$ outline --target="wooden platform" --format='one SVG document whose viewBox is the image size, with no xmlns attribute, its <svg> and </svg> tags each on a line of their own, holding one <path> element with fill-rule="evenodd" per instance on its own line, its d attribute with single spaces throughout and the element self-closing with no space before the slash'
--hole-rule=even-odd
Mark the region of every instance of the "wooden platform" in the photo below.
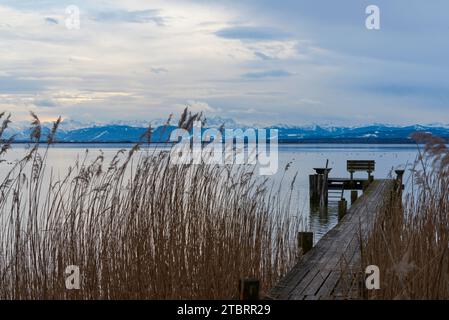
<svg viewBox="0 0 449 320">
<path fill-rule="evenodd" d="M 333 178 L 329 177 L 327 181 L 328 183 L 328 190 L 339 190 L 343 189 L 350 190 L 348 189 L 355 190 L 363 190 L 365 184 L 368 183 L 368 179 L 361 179 L 339 178 Z"/>
<path fill-rule="evenodd" d="M 269 292 L 267 299 L 290 299 L 294 300 L 315 299 L 329 299 L 348 298 L 348 294 L 359 285 L 354 279 L 354 274 L 361 271 L 360 262 L 360 243 L 359 236 L 371 228 L 379 206 L 383 201 L 393 191 L 394 180 L 374 180 L 361 197 L 355 202 L 341 222 L 326 234 L 316 245 L 313 249 L 303 256 L 296 266 Z"/>
</svg>

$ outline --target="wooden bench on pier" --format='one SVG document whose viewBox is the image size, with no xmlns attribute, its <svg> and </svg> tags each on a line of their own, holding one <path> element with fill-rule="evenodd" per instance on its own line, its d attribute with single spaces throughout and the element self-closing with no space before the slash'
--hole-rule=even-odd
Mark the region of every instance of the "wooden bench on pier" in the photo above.
<svg viewBox="0 0 449 320">
<path fill-rule="evenodd" d="M 368 180 L 372 179 L 371 173 L 374 172 L 375 168 L 375 161 L 373 160 L 348 160 L 347 163 L 347 170 L 350 174 L 350 179 L 353 180 L 353 176 L 355 172 L 360 171 L 364 171 L 368 173 Z"/>
<path fill-rule="evenodd" d="M 341 198 L 344 190 L 364 190 L 373 180 L 372 174 L 375 169 L 375 160 L 347 160 L 347 170 L 350 174 L 350 178 L 336 178 L 328 176 L 332 168 L 314 168 L 316 174 L 309 177 L 310 198 L 312 202 L 318 202 L 324 195 L 325 199 L 324 203 L 327 204 L 328 190 L 338 190 Z M 368 179 L 354 178 L 354 173 L 359 171 L 364 171 L 368 173 Z"/>
<path fill-rule="evenodd" d="M 350 178 L 328 178 L 328 190 L 363 190 L 368 184 L 372 182 L 374 178 L 372 174 L 375 169 L 375 160 L 347 160 L 347 170 L 350 174 Z M 368 179 L 354 178 L 354 173 L 359 171 L 363 171 L 368 173 Z"/>
</svg>

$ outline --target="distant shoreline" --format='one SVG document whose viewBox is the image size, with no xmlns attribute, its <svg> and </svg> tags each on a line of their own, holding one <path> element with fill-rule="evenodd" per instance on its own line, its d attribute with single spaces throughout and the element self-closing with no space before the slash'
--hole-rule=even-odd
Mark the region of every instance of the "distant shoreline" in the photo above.
<svg viewBox="0 0 449 320">
<path fill-rule="evenodd" d="M 308 139 L 291 141 L 289 140 L 279 140 L 277 144 L 368 144 L 402 144 L 407 145 L 416 144 L 416 142 L 412 140 L 408 139 L 361 139 L 354 138 L 350 139 Z M 82 144 L 86 145 L 105 144 L 135 144 L 140 141 L 57 141 L 52 144 L 57 145 L 69 145 Z M 15 141 L 11 144 L 31 144 L 36 143 L 33 141 Z M 162 144 L 166 145 L 173 144 L 173 142 L 160 142 L 156 141 L 150 143 L 151 145 Z M 44 144 L 47 142 L 44 140 L 39 143 Z M 445 139 L 446 142 L 449 143 L 449 139 Z M 144 142 L 143 144 L 149 144 Z"/>
</svg>

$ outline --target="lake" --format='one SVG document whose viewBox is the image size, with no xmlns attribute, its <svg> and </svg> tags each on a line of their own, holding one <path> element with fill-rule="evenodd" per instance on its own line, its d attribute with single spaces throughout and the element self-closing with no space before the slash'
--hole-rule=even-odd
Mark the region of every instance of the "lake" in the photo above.
<svg viewBox="0 0 449 320">
<path fill-rule="evenodd" d="M 380 145 L 368 144 L 279 144 L 279 172 L 270 178 L 278 184 L 283 192 L 287 192 L 290 188 L 293 177 L 297 174 L 292 200 L 294 209 L 292 214 L 299 212 L 299 218 L 304 224 L 304 228 L 315 232 L 315 243 L 338 222 L 337 201 L 330 201 L 327 212 L 310 210 L 309 200 L 308 175 L 314 173 L 313 167 L 324 167 L 328 159 L 331 170 L 330 177 L 350 177 L 346 169 L 346 160 L 376 160 L 375 178 L 385 178 L 389 176 L 393 169 L 402 168 L 413 163 L 417 155 L 416 145 L 390 145 L 384 144 Z M 106 161 L 114 156 L 119 149 L 131 147 L 129 144 L 62 144 L 53 146 L 49 153 L 47 169 L 52 168 L 54 174 L 59 172 L 62 176 L 67 168 L 74 163 L 76 157 L 83 157 L 86 149 L 89 149 L 89 158 L 94 159 L 102 150 Z M 21 158 L 25 152 L 26 144 L 15 144 L 6 157 L 7 162 L 12 162 Z M 2 163 L 0 177 L 7 171 L 8 163 Z M 367 177 L 366 173 L 360 172 L 355 174 L 356 177 Z M 283 172 L 288 163 L 288 171 Z M 344 198 L 350 199 L 349 193 Z M 407 173 L 404 179 L 408 179 Z M 162 149 L 167 148 L 162 145 Z"/>
</svg>

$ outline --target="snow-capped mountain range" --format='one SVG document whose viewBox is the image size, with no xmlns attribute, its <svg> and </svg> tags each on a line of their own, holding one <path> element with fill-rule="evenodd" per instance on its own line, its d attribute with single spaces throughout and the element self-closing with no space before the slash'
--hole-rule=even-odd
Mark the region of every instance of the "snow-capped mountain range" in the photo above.
<svg viewBox="0 0 449 320">
<path fill-rule="evenodd" d="M 377 123 L 357 126 L 338 126 L 330 124 L 296 125 L 279 124 L 265 127 L 267 129 L 277 129 L 279 133 L 279 141 L 288 143 L 323 142 L 370 142 L 377 143 L 382 142 L 401 143 L 412 142 L 410 135 L 415 132 L 428 132 L 449 140 L 449 125 L 445 124 L 414 125 L 404 126 L 382 124 Z M 167 127 L 167 119 L 157 119 L 150 121 L 139 120 L 133 121 L 116 121 L 104 123 L 88 122 L 66 119 L 60 124 L 57 135 L 57 142 L 98 142 L 137 142 L 150 125 L 153 129 L 152 142 L 167 142 L 172 129 L 176 129 L 177 119 L 173 119 Z M 30 128 L 29 122 L 13 122 L 5 132 L 4 139 L 13 136 L 17 142 L 29 142 Z M 252 126 L 241 124 L 229 118 L 214 117 L 206 119 L 206 128 L 217 128 L 222 126 L 234 129 L 261 128 L 261 126 Z M 51 122 L 42 123 L 44 138 L 50 131 L 52 126 Z"/>
</svg>

